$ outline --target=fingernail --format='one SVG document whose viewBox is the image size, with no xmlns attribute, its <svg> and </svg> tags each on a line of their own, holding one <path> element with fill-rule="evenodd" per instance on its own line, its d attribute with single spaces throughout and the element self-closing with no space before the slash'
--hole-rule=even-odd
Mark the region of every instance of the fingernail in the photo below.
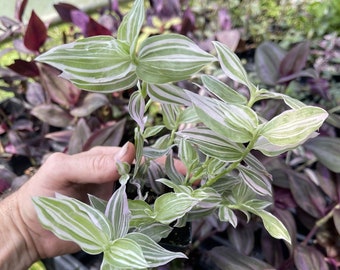
<svg viewBox="0 0 340 270">
<path fill-rule="evenodd" d="M 117 153 L 115 156 L 115 160 L 119 160 L 127 153 L 129 142 L 128 142 L 126 143 L 125 143 L 122 147 Z"/>
</svg>

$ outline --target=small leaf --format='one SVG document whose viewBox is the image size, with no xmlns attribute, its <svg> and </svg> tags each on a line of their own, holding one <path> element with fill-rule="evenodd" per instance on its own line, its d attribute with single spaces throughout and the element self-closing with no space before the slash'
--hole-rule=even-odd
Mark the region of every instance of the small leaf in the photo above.
<svg viewBox="0 0 340 270">
<path fill-rule="evenodd" d="M 147 90 L 148 94 L 152 100 L 165 104 L 182 105 L 189 106 L 191 105 L 191 101 L 187 95 L 185 94 L 184 90 L 172 84 L 147 84 Z"/>
<path fill-rule="evenodd" d="M 339 235 L 340 233 L 340 209 L 338 208 L 334 210 L 333 214 L 333 218 L 334 224 Z"/>
<path fill-rule="evenodd" d="M 326 262 L 325 261 L 324 255 L 323 255 L 317 250 L 313 247 L 299 245 L 295 248 L 294 255 L 294 261 L 296 266 L 298 270 L 328 270 L 329 268 Z"/>
<path fill-rule="evenodd" d="M 151 224 L 137 226 L 139 227 L 134 231 L 137 232 L 138 232 L 148 236 L 154 241 L 157 243 L 161 241 L 162 238 L 165 238 L 169 236 L 173 229 L 171 226 L 164 224 L 159 223 L 154 221 L 153 220 Z"/>
<path fill-rule="evenodd" d="M 144 118 L 145 106 L 145 102 L 143 97 L 140 91 L 136 91 L 130 96 L 129 105 L 129 113 L 131 117 L 138 125 L 141 131 L 142 132 L 143 132 L 145 123 Z"/>
<path fill-rule="evenodd" d="M 44 23 L 43 22 L 37 15 L 34 11 L 32 11 L 26 30 L 24 37 L 24 44 L 28 49 L 33 51 L 38 52 L 40 48 L 45 42 L 47 38 L 47 29 Z"/>
<path fill-rule="evenodd" d="M 174 193 L 170 192 L 162 195 L 156 199 L 154 206 L 154 215 L 156 220 L 164 224 L 169 224 L 174 221 L 184 216 L 188 212 L 196 205 L 197 205 L 199 201 L 183 193 Z"/>
<path fill-rule="evenodd" d="M 131 9 L 124 17 L 118 29 L 117 33 L 117 37 L 119 40 L 126 41 L 127 43 L 130 47 L 130 55 L 133 55 L 135 52 L 137 44 L 137 40 L 141 29 L 145 19 L 144 1 L 142 0 L 136 0 L 133 5 Z"/>
<path fill-rule="evenodd" d="M 246 105 L 247 101 L 246 97 L 240 94 L 230 87 L 217 79 L 211 76 L 207 75 L 203 75 L 201 78 L 204 86 L 208 91 L 214 94 L 219 98 L 224 101 L 228 103 Z"/>
<path fill-rule="evenodd" d="M 248 76 L 240 60 L 235 53 L 230 50 L 227 46 L 219 42 L 213 42 L 218 55 L 219 62 L 224 73 L 233 80 L 247 86 L 250 84 Z"/>
<path fill-rule="evenodd" d="M 83 148 L 83 147 L 88 139 L 89 139 L 91 135 L 91 131 L 89 127 L 83 118 L 78 121 L 78 122 L 73 131 L 72 134 L 71 138 L 69 139 L 68 148 L 68 154 L 72 155 L 78 153 L 82 152 Z"/>
<path fill-rule="evenodd" d="M 149 213 L 153 211 L 150 205 L 144 201 L 140 200 L 128 200 L 128 206 L 131 212 L 130 228 L 131 227 L 138 227 L 136 228 L 143 226 L 148 225 L 155 222 L 154 218 L 150 217 Z"/>
<path fill-rule="evenodd" d="M 40 221 L 45 228 L 51 231 L 61 239 L 75 242 L 86 252 L 90 254 L 98 254 L 102 252 L 111 239 L 112 228 L 108 220 L 104 214 L 77 200 L 63 196 L 62 198 L 33 197 L 34 205 Z"/>
<path fill-rule="evenodd" d="M 148 38 L 143 42 L 138 56 L 137 75 L 140 79 L 149 83 L 158 84 L 181 81 L 189 78 L 206 65 L 215 60 L 213 56 L 199 48 L 196 44 L 186 37 L 178 34 L 166 34 L 162 35 L 159 35 Z"/>
<path fill-rule="evenodd" d="M 107 205 L 105 210 L 105 214 L 111 222 L 113 227 L 113 239 L 123 238 L 127 233 L 129 228 L 129 224 L 131 217 L 131 212 L 129 211 L 127 197 L 125 190 L 127 186 L 123 185 L 118 189 L 116 190 L 110 199 Z"/>
<path fill-rule="evenodd" d="M 139 233 L 131 233 L 126 236 L 126 238 L 134 240 L 135 242 L 139 244 L 142 249 L 143 254 L 145 259 L 147 262 L 149 267 L 156 267 L 164 265 L 169 262 L 175 259 L 180 258 L 187 258 L 187 256 L 182 253 L 169 251 L 165 249 L 152 240 L 151 238 L 143 234 Z"/>
<path fill-rule="evenodd" d="M 20 59 L 18 59 L 14 60 L 14 63 L 6 67 L 23 76 L 30 77 L 35 77 L 40 75 L 40 73 L 36 63 L 33 61 L 28 61 L 30 62 Z"/>
<path fill-rule="evenodd" d="M 170 179 L 172 182 L 178 185 L 179 185 L 183 184 L 184 180 L 184 176 L 183 175 L 179 173 L 174 164 L 174 160 L 173 157 L 172 152 L 166 156 L 165 169 L 166 174 Z"/>
<path fill-rule="evenodd" d="M 176 130 L 178 127 L 178 122 L 177 120 L 181 110 L 179 106 L 180 105 L 165 104 L 161 104 L 162 111 L 163 117 L 163 121 L 166 128 L 170 130 Z"/>
<path fill-rule="evenodd" d="M 114 266 L 114 269 L 144 269 L 148 267 L 148 264 L 145 259 L 141 247 L 138 243 L 131 239 L 125 238 L 120 238 L 110 243 L 110 244 L 104 252 L 104 256 L 102 264 L 100 269 L 107 269 L 106 265 Z"/>
<path fill-rule="evenodd" d="M 319 137 L 312 139 L 305 144 L 304 145 L 305 148 L 310 151 L 317 157 L 318 161 L 332 171 L 338 173 L 340 173 L 340 140 L 339 138 L 325 137 Z"/>
<path fill-rule="evenodd" d="M 286 111 L 275 117 L 263 126 L 259 133 L 266 138 L 269 142 L 276 145 L 283 146 L 295 144 L 299 142 L 302 143 L 313 134 L 313 132 L 319 128 L 323 124 L 324 120 L 328 117 L 328 113 L 324 110 L 318 107 L 306 106 L 299 109 Z"/>
<path fill-rule="evenodd" d="M 218 210 L 218 216 L 220 221 L 229 222 L 235 229 L 238 223 L 237 217 L 236 215 L 229 207 L 225 205 L 221 205 Z"/>
<path fill-rule="evenodd" d="M 223 161 L 230 162 L 238 161 L 243 156 L 244 147 L 232 142 L 228 140 L 228 138 L 216 133 L 213 131 L 206 128 L 200 127 L 195 128 L 187 129 L 176 133 L 179 137 L 183 138 L 188 141 L 197 145 L 200 150 L 205 154 Z"/>
<path fill-rule="evenodd" d="M 143 134 L 143 138 L 146 139 L 150 137 L 152 137 L 156 135 L 163 130 L 165 126 L 163 125 L 154 125 L 156 126 L 147 127 L 144 132 Z"/>
</svg>

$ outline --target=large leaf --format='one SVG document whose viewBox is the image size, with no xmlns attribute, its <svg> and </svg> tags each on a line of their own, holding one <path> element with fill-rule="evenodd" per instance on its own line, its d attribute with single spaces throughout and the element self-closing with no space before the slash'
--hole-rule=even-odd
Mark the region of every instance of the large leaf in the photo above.
<svg viewBox="0 0 340 270">
<path fill-rule="evenodd" d="M 105 214 L 112 223 L 113 233 L 113 239 L 117 239 L 123 237 L 127 234 L 129 228 L 129 224 L 131 217 L 131 213 L 128 206 L 127 196 L 125 192 L 127 186 L 123 185 L 118 189 L 117 189 L 110 199 L 107 205 L 105 210 Z"/>
<path fill-rule="evenodd" d="M 112 233 L 112 228 L 109 221 L 103 213 L 75 199 L 63 196 L 59 198 L 39 197 L 32 198 L 40 221 L 44 227 L 52 232 L 61 239 L 75 242 L 86 252 L 90 254 L 98 254 L 103 252 L 111 239 Z"/>
<path fill-rule="evenodd" d="M 231 142 L 228 138 L 216 133 L 209 129 L 202 127 L 198 127 L 196 128 L 186 129 L 182 131 L 175 133 L 180 137 L 191 142 L 197 145 L 200 150 L 205 154 L 216 158 L 223 161 L 232 162 L 240 160 L 243 154 L 244 147 L 235 143 Z"/>
<path fill-rule="evenodd" d="M 67 44 L 62 45 L 55 47 L 36 58 L 37 61 L 43 62 L 54 66 L 62 71 L 61 77 L 70 80 L 77 86 L 82 89 L 92 91 L 111 92 L 126 89 L 131 87 L 136 84 L 137 79 L 134 72 L 135 66 L 132 62 L 129 54 L 127 45 L 109 36 L 95 36 L 97 37 L 86 38 Z"/>
<path fill-rule="evenodd" d="M 262 82 L 268 85 L 276 85 L 277 80 L 279 79 L 279 70 L 280 64 L 286 53 L 283 49 L 276 44 L 272 42 L 266 42 L 261 43 L 256 50 L 255 57 L 255 61 L 256 71 Z"/>
<path fill-rule="evenodd" d="M 325 137 L 318 137 L 308 141 L 305 145 L 306 149 L 307 149 L 313 152 L 313 153 L 317 158 L 319 162 L 320 162 L 333 172 L 340 173 L 340 140 L 339 138 Z"/>
<path fill-rule="evenodd" d="M 224 73 L 233 80 L 247 86 L 250 84 L 248 76 L 240 60 L 235 53 L 230 50 L 227 46 L 219 42 L 213 42 L 218 55 L 219 62 Z"/>
<path fill-rule="evenodd" d="M 142 249 L 143 254 L 145 259 L 150 267 L 156 267 L 164 265 L 172 260 L 173 260 L 177 258 L 188 258 L 182 253 L 169 251 L 165 249 L 152 240 L 151 238 L 143 234 L 139 233 L 131 233 L 126 236 L 126 238 L 134 240 L 135 242 L 139 244 Z"/>
<path fill-rule="evenodd" d="M 193 41 L 184 36 L 176 34 L 168 34 L 164 35 L 159 35 L 148 38 L 141 44 L 141 48 L 138 56 L 137 75 L 140 79 L 149 83 L 160 84 L 188 79 L 192 75 L 199 71 L 202 68 L 216 59 L 213 56 L 199 48 Z"/>
<path fill-rule="evenodd" d="M 117 32 L 117 38 L 120 40 L 125 41 L 129 44 L 130 48 L 130 55 L 132 56 L 135 52 L 138 37 L 143 24 L 145 19 L 144 1 L 142 0 L 135 0 L 132 9 L 124 16 L 123 20 L 120 25 Z"/>
<path fill-rule="evenodd" d="M 260 131 L 260 134 L 266 138 L 270 143 L 281 146 L 293 145 L 297 143 L 302 143 L 313 134 L 313 132 L 319 128 L 327 117 L 328 113 L 324 110 L 318 107 L 307 106 L 294 110 L 290 110 L 286 111 L 275 117 L 268 122 L 264 126 Z"/>
<path fill-rule="evenodd" d="M 244 96 L 240 94 L 229 86 L 218 80 L 218 79 L 208 75 L 203 75 L 201 78 L 204 86 L 207 90 L 214 94 L 222 100 L 228 103 L 239 104 L 243 104 L 244 106 L 247 102 L 247 98 Z"/>
</svg>

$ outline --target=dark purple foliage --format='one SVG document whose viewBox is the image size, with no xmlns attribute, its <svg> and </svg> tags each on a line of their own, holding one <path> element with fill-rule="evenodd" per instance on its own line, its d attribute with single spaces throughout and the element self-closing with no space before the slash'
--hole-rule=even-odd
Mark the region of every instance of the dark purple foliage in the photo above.
<svg viewBox="0 0 340 270">
<path fill-rule="evenodd" d="M 30 62 L 20 59 L 16 59 L 14 63 L 8 66 L 8 68 L 23 76 L 30 77 L 34 77 L 39 76 L 40 73 L 38 68 L 35 62 L 33 61 L 28 61 Z"/>
<path fill-rule="evenodd" d="M 47 38 L 47 29 L 44 23 L 36 14 L 34 11 L 32 11 L 27 27 L 24 37 L 24 45 L 30 50 L 34 52 L 38 52 L 40 48 L 45 42 Z"/>
<path fill-rule="evenodd" d="M 22 22 L 22 17 L 28 2 L 28 0 L 18 0 L 16 1 L 15 12 L 15 17 L 18 21 Z"/>
</svg>

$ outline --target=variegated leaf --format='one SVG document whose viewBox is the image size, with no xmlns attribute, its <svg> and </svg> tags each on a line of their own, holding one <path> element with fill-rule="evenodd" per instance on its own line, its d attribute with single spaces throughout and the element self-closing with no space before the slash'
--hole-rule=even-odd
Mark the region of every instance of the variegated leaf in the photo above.
<svg viewBox="0 0 340 270">
<path fill-rule="evenodd" d="M 104 251 L 104 250 L 110 241 L 112 236 L 112 228 L 110 222 L 103 213 L 75 199 L 63 196 L 59 198 L 39 197 L 33 197 L 34 205 L 38 215 L 38 217 L 44 228 L 48 229 L 61 239 L 75 242 L 86 252 L 90 254 L 98 254 Z"/>
<path fill-rule="evenodd" d="M 141 248 L 145 259 L 146 260 L 149 267 L 156 267 L 164 265 L 169 262 L 177 258 L 186 258 L 188 257 L 184 254 L 180 252 L 175 252 L 169 251 L 165 249 L 156 243 L 156 242 L 146 235 L 139 233 L 131 233 L 126 236 L 126 238 L 131 239 L 140 245 Z"/>
<path fill-rule="evenodd" d="M 288 110 L 273 118 L 260 129 L 260 134 L 267 139 L 270 143 L 281 146 L 287 146 L 292 145 L 303 142 L 313 134 L 323 123 L 328 116 L 328 113 L 324 110 L 322 108 L 309 106 L 307 106 L 294 110 Z"/>
<path fill-rule="evenodd" d="M 201 127 L 196 128 L 186 129 L 175 134 L 180 137 L 185 139 L 197 145 L 200 150 L 205 154 L 213 157 L 223 161 L 230 162 L 239 161 L 243 154 L 244 147 L 233 142 L 232 142 L 225 137 L 211 130 Z"/>
<path fill-rule="evenodd" d="M 142 43 L 138 56 L 137 75 L 140 79 L 149 83 L 160 84 L 188 79 L 206 65 L 216 60 L 215 57 L 199 48 L 193 41 L 184 36 L 176 34 L 165 34 L 163 35 L 159 35 L 148 38 Z"/>
<path fill-rule="evenodd" d="M 129 228 L 129 224 L 131 217 L 131 213 L 128 207 L 127 195 L 125 191 L 127 186 L 123 185 L 118 189 L 117 189 L 110 199 L 106 207 L 105 214 L 108 217 L 112 224 L 113 230 L 113 239 L 117 239 L 123 237 L 127 234 Z"/>
<path fill-rule="evenodd" d="M 186 91 L 187 94 L 191 99 L 195 106 L 196 113 L 205 125 L 217 133 L 222 135 L 232 141 L 238 143 L 245 143 L 252 140 L 258 125 L 258 119 L 256 114 L 253 110 L 246 106 L 242 105 L 227 104 L 221 101 L 211 98 L 205 97 Z"/>
<path fill-rule="evenodd" d="M 161 241 L 162 238 L 166 238 L 170 234 L 173 229 L 171 226 L 164 224 L 163 224 L 156 222 L 153 221 L 151 224 L 143 224 L 137 227 L 134 231 L 134 232 L 138 232 L 148 236 L 154 241 L 157 243 Z"/>
<path fill-rule="evenodd" d="M 244 96 L 240 94 L 233 89 L 216 78 L 212 76 L 207 75 L 203 75 L 201 78 L 204 86 L 208 91 L 214 94 L 219 98 L 224 101 L 228 103 L 245 105 L 247 102 L 247 98 Z"/>
<path fill-rule="evenodd" d="M 218 216 L 220 221 L 229 222 L 235 229 L 238 223 L 237 217 L 235 213 L 227 206 L 226 205 L 222 205 L 221 207 L 220 205 L 218 212 Z"/>
<path fill-rule="evenodd" d="M 183 139 L 182 138 L 179 142 L 178 146 L 179 152 L 178 154 L 181 161 L 183 162 L 187 169 L 188 170 L 191 172 L 192 168 L 199 163 L 199 156 L 196 150 L 187 140 Z"/>
<path fill-rule="evenodd" d="M 92 91 L 111 92 L 130 88 L 136 84 L 137 80 L 135 72 L 135 66 L 130 58 L 128 45 L 109 36 L 98 36 L 83 39 L 67 44 L 57 46 L 37 57 L 36 60 L 45 63 L 49 64 L 61 70 L 62 74 L 60 76 L 71 81 L 81 89 Z"/>
<path fill-rule="evenodd" d="M 227 46 L 219 42 L 215 41 L 213 43 L 217 52 L 218 56 L 219 62 L 224 73 L 233 80 L 237 82 L 241 83 L 249 87 L 250 84 L 249 79 L 247 73 L 242 64 L 240 60 L 235 53 L 230 50 Z"/>
<path fill-rule="evenodd" d="M 129 44 L 130 48 L 130 54 L 132 57 L 135 53 L 139 34 L 145 19 L 145 15 L 144 2 L 143 0 L 135 0 L 133 5 L 131 9 L 124 17 L 118 29 L 117 34 L 117 38 L 120 40 L 125 41 Z"/>
<path fill-rule="evenodd" d="M 140 200 L 128 200 L 128 205 L 132 215 L 131 214 L 130 227 L 138 227 L 148 225 L 154 222 L 154 218 L 150 216 L 150 212 L 151 214 L 153 210 L 149 204 L 144 201 Z"/>
<path fill-rule="evenodd" d="M 187 95 L 185 94 L 184 90 L 172 84 L 147 84 L 147 90 L 148 94 L 152 100 L 165 104 L 182 105 L 189 106 L 191 105 L 191 101 Z"/>
<path fill-rule="evenodd" d="M 169 224 L 178 219 L 182 217 L 188 212 L 196 205 L 198 204 L 199 200 L 193 198 L 186 194 L 182 193 L 173 193 L 169 192 L 162 195 L 156 199 L 154 206 L 154 218 L 158 221 L 164 224 Z"/>
<path fill-rule="evenodd" d="M 93 195 L 89 194 L 88 196 L 90 203 L 91 206 L 96 209 L 103 213 L 105 213 L 105 210 L 107 205 L 107 201 L 101 199 Z"/>
<path fill-rule="evenodd" d="M 145 102 L 143 97 L 140 91 L 136 91 L 130 96 L 129 103 L 129 113 L 132 118 L 138 125 L 141 131 L 142 132 L 143 132 L 145 124 L 144 118 L 145 106 Z"/>
<path fill-rule="evenodd" d="M 178 105 L 166 104 L 161 104 L 162 111 L 163 117 L 163 121 L 166 128 L 170 130 L 176 130 L 178 127 L 178 117 L 181 111 L 180 107 Z"/>
<path fill-rule="evenodd" d="M 104 256 L 102 264 L 100 269 L 107 269 L 106 267 L 110 266 L 114 266 L 114 269 L 144 269 L 148 267 L 148 264 L 144 257 L 144 255 L 141 247 L 138 243 L 131 239 L 125 238 L 121 238 L 115 240 L 111 242 L 109 246 L 107 246 L 104 252 Z"/>
<path fill-rule="evenodd" d="M 251 189 L 258 194 L 263 196 L 267 195 L 271 195 L 271 183 L 268 178 L 268 177 L 250 167 L 245 167 L 241 165 L 240 165 L 236 168 L 239 170 L 239 174 L 241 178 L 246 184 Z"/>
<path fill-rule="evenodd" d="M 267 90 L 263 89 L 262 88 L 259 92 L 261 93 L 256 97 L 255 101 L 258 101 L 264 99 L 281 99 L 292 109 L 299 109 L 303 107 L 307 106 L 307 105 L 300 101 L 287 95 L 281 93 L 271 92 Z"/>
</svg>

